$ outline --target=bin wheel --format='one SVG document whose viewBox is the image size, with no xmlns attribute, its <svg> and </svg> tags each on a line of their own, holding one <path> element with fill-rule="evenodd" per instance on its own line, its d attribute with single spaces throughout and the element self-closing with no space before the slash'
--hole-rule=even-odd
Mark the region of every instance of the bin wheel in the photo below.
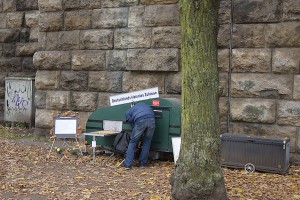
<svg viewBox="0 0 300 200">
<path fill-rule="evenodd" d="M 247 171 L 249 173 L 253 173 L 255 170 L 255 166 L 251 163 L 247 163 L 244 168 L 246 172 Z"/>
</svg>

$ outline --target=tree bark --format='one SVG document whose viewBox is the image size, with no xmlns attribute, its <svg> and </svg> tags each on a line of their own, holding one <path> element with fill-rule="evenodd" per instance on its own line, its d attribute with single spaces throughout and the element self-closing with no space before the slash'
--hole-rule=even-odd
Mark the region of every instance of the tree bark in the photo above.
<svg viewBox="0 0 300 200">
<path fill-rule="evenodd" d="M 182 140 L 180 154 L 173 173 L 170 180 L 172 187 L 172 199 L 180 200 L 203 199 L 219 200 L 227 198 L 223 175 L 220 164 L 220 133 L 218 103 L 219 97 L 217 47 L 218 19 L 219 0 L 180 0 L 181 34 L 182 79 L 182 87 L 181 142 Z"/>
</svg>

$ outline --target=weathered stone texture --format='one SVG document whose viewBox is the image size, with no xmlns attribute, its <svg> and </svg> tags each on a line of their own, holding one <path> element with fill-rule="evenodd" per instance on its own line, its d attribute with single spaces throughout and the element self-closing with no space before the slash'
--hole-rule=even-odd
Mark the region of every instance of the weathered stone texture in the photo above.
<svg viewBox="0 0 300 200">
<path fill-rule="evenodd" d="M 92 25 L 93 28 L 116 28 L 125 27 L 127 26 L 128 12 L 129 9 L 125 7 L 121 8 L 111 8 L 97 9 L 93 10 L 92 17 L 93 18 Z"/>
<path fill-rule="evenodd" d="M 81 31 L 80 34 L 80 48 L 83 49 L 112 49 L 113 47 L 113 31 L 108 29 L 104 29 L 100 30 L 89 30 Z"/>
<path fill-rule="evenodd" d="M 229 49 L 219 49 L 218 52 L 218 68 L 219 72 L 228 72 L 229 70 Z"/>
<path fill-rule="evenodd" d="M 15 56 L 16 44 L 12 43 L 5 43 L 7 44 L 3 44 L 2 47 L 2 56 L 5 57 L 13 57 Z"/>
<path fill-rule="evenodd" d="M 235 72 L 270 72 L 271 70 L 271 50 L 269 49 L 253 49 L 249 48 L 247 49 L 241 48 L 243 49 L 233 49 L 232 52 L 232 71 Z"/>
<path fill-rule="evenodd" d="M 44 90 L 37 90 L 35 93 L 34 104 L 35 102 L 35 107 L 38 109 L 45 109 L 46 107 L 46 91 Z"/>
<path fill-rule="evenodd" d="M 173 26 L 169 27 L 160 27 L 154 28 L 152 29 L 151 42 L 151 47 L 154 48 L 180 48 L 181 39 L 180 36 L 180 27 L 178 26 Z"/>
<path fill-rule="evenodd" d="M 40 47 L 38 43 L 36 42 L 32 43 L 18 43 L 16 46 L 16 56 L 32 56 L 34 53 L 38 51 Z"/>
<path fill-rule="evenodd" d="M 48 11 L 59 11 L 63 10 L 63 7 L 62 0 L 38 0 L 39 10 L 43 12 Z"/>
<path fill-rule="evenodd" d="M 294 75 L 294 82 L 293 95 L 293 99 L 300 100 L 300 75 Z"/>
<path fill-rule="evenodd" d="M 30 29 L 28 28 L 24 28 L 20 30 L 20 37 L 19 42 L 24 43 L 30 42 L 29 41 L 30 33 Z"/>
<path fill-rule="evenodd" d="M 22 70 L 25 71 L 31 71 L 35 72 L 36 71 L 34 65 L 33 66 L 33 61 L 32 57 L 23 57 L 22 62 Z"/>
<path fill-rule="evenodd" d="M 78 123 L 79 121 L 79 127 L 81 127 L 81 129 L 84 133 L 85 132 L 86 124 L 89 117 L 93 112 L 78 112 L 79 116 Z"/>
<path fill-rule="evenodd" d="M 276 73 L 293 73 L 297 74 L 299 73 L 300 61 L 300 48 L 278 48 L 273 51 L 272 60 L 272 71 Z"/>
<path fill-rule="evenodd" d="M 111 71 L 118 71 L 116 70 L 122 71 L 126 70 L 127 62 L 127 51 L 125 50 L 112 50 L 110 51 L 106 51 L 106 70 Z"/>
<path fill-rule="evenodd" d="M 276 101 L 275 100 L 267 99 L 256 99 L 252 98 L 247 99 L 243 98 L 232 98 L 230 104 L 230 109 L 232 120 L 237 121 L 249 122 L 258 123 L 274 123 L 275 121 L 276 105 Z"/>
<path fill-rule="evenodd" d="M 39 28 L 32 28 L 31 30 L 30 28 L 29 42 L 38 42 L 39 32 Z M 40 42 L 39 45 L 41 48 Z"/>
<path fill-rule="evenodd" d="M 73 92 L 71 96 L 71 99 L 72 109 L 78 111 L 93 111 L 96 109 L 96 105 L 98 93 L 94 92 Z"/>
<path fill-rule="evenodd" d="M 176 3 L 179 1 L 177 0 L 141 0 L 141 4 L 149 5 L 154 4 L 167 4 Z"/>
<path fill-rule="evenodd" d="M 82 0 L 65 0 L 63 1 L 64 5 L 64 9 L 67 10 L 71 10 L 80 8 L 80 1 Z"/>
<path fill-rule="evenodd" d="M 265 124 L 243 123 L 233 122 L 231 125 L 230 132 L 237 134 L 242 134 L 255 136 L 259 136 L 271 138 L 278 138 L 283 139 L 287 137 L 290 139 L 291 148 L 291 152 L 295 152 L 296 148 L 296 127 L 288 126 L 280 126 L 273 124 L 274 125 L 266 124 Z"/>
<path fill-rule="evenodd" d="M 165 92 L 164 88 L 164 84 L 165 80 L 164 74 L 160 73 L 148 73 L 128 72 L 124 72 L 123 77 L 123 81 L 122 86 L 123 84 L 123 91 L 121 92 L 130 92 L 135 91 L 142 90 L 146 88 L 158 87 L 159 93 L 163 93 Z"/>
<path fill-rule="evenodd" d="M 233 15 L 234 23 L 240 23 L 267 22 L 277 22 L 281 20 L 281 16 L 282 5 L 281 0 L 263 0 L 265 1 L 257 0 L 236 0 L 234 1 L 233 2 L 234 10 Z"/>
<path fill-rule="evenodd" d="M 282 100 L 278 101 L 277 122 L 278 124 L 285 125 L 299 126 L 300 124 L 300 102 L 298 101 L 289 101 Z"/>
<path fill-rule="evenodd" d="M 41 128 L 51 128 L 50 125 L 51 120 L 53 119 L 52 115 L 52 111 L 51 110 L 41 109 L 36 109 L 35 114 L 35 126 Z M 48 134 L 50 133 L 48 132 L 47 132 Z"/>
<path fill-rule="evenodd" d="M 147 28 L 122 28 L 124 29 L 119 29 L 115 30 L 114 41 L 114 47 L 119 49 L 136 48 L 150 48 L 151 44 L 151 30 Z"/>
<path fill-rule="evenodd" d="M 0 87 L 5 87 L 5 78 L 7 75 L 7 73 L 6 72 L 2 72 L 1 70 L 0 77 Z"/>
<path fill-rule="evenodd" d="M 228 99 L 224 97 L 221 97 L 219 100 L 219 116 L 220 122 L 227 122 L 228 116 Z"/>
<path fill-rule="evenodd" d="M 278 98 L 291 99 L 292 97 L 293 79 L 293 75 L 258 74 L 246 73 L 233 73 L 231 76 L 231 93 L 233 97 L 251 97 L 274 98 Z"/>
<path fill-rule="evenodd" d="M 80 2 L 80 6 L 81 8 L 90 9 L 97 9 L 101 7 L 101 4 L 103 0 L 81 0 Z"/>
<path fill-rule="evenodd" d="M 231 20 L 231 0 L 220 0 L 219 17 L 218 22 L 219 20 L 219 24 L 229 24 Z"/>
<path fill-rule="evenodd" d="M 44 32 L 38 31 L 38 41 L 40 45 L 41 49 L 42 50 L 46 50 L 46 43 L 47 41 L 46 32 Z"/>
<path fill-rule="evenodd" d="M 24 16 L 24 12 L 14 12 L 10 13 L 7 13 L 6 20 L 7 18 L 7 20 L 6 24 L 7 28 L 21 28 L 22 26 L 22 24 Z"/>
<path fill-rule="evenodd" d="M 265 47 L 266 43 L 265 37 L 264 35 L 265 25 L 263 24 L 235 24 L 233 28 L 233 39 L 232 43 L 234 48 L 242 48 L 251 47 Z"/>
<path fill-rule="evenodd" d="M 3 6 L 3 12 L 11 12 L 16 11 L 16 1 L 18 0 L 2 0 L 2 5 L 3 3 L 2 8 Z"/>
<path fill-rule="evenodd" d="M 38 51 L 40 52 L 36 52 L 33 57 L 33 62 L 37 70 L 38 69 L 50 70 L 53 69 L 53 70 L 60 69 L 70 69 L 71 67 L 71 62 L 70 55 L 69 51 Z"/>
<path fill-rule="evenodd" d="M 38 8 L 38 0 L 18 0 L 16 6 L 16 8 L 18 11 L 23 10 L 37 10 Z"/>
<path fill-rule="evenodd" d="M 84 51 L 73 51 L 72 54 L 72 64 L 71 68 L 74 70 L 105 70 L 105 59 L 106 55 L 105 51 L 97 50 L 86 50 Z"/>
<path fill-rule="evenodd" d="M 47 91 L 46 96 L 46 107 L 47 109 L 58 110 L 69 110 L 71 109 L 70 104 L 70 91 Z"/>
<path fill-rule="evenodd" d="M 265 28 L 265 36 L 267 45 L 271 47 L 299 47 L 300 45 L 300 33 L 299 35 L 300 29 L 300 23 L 298 22 L 288 22 L 284 23 L 272 24 L 267 24 Z"/>
<path fill-rule="evenodd" d="M 143 26 L 144 16 L 145 7 L 143 6 L 134 6 L 129 8 L 128 23 L 128 27 L 141 27 Z"/>
<path fill-rule="evenodd" d="M 178 71 L 179 61 L 179 50 L 177 49 L 129 49 L 127 53 L 127 70 L 133 70 L 154 71 Z"/>
<path fill-rule="evenodd" d="M 283 1 L 283 18 L 285 21 L 294 20 L 300 20 L 300 4 L 299 0 L 290 0 L 286 1 Z"/>
<path fill-rule="evenodd" d="M 33 28 L 38 26 L 39 24 L 39 18 L 40 14 L 39 11 L 29 11 L 31 12 L 26 12 L 25 15 L 25 23 L 26 27 Z"/>
<path fill-rule="evenodd" d="M 37 90 L 49 90 L 58 89 L 59 87 L 59 82 L 60 72 L 58 71 L 54 71 L 38 70 L 36 73 L 35 82 L 35 86 Z"/>
<path fill-rule="evenodd" d="M 5 97 L 5 87 L 0 87 L 0 99 L 4 99 Z"/>
<path fill-rule="evenodd" d="M 171 4 L 169 5 L 152 5 L 145 7 L 144 20 L 144 25 L 147 26 L 178 26 L 180 25 L 179 14 L 179 8 L 177 4 Z"/>
<path fill-rule="evenodd" d="M 221 73 L 223 72 L 219 73 L 219 95 L 225 97 L 223 96 L 228 96 L 228 73 Z"/>
<path fill-rule="evenodd" d="M 166 76 L 166 86 L 165 84 L 166 91 L 167 93 L 176 94 L 181 94 L 182 85 L 181 81 L 182 81 L 181 77 L 181 73 L 172 73 Z"/>
<path fill-rule="evenodd" d="M 62 30 L 63 26 L 63 12 L 47 12 L 45 13 L 40 13 L 39 18 L 39 30 L 42 31 L 57 31 Z"/>
<path fill-rule="evenodd" d="M 110 96 L 118 95 L 115 93 L 102 93 L 104 92 L 98 94 L 98 98 L 97 109 L 102 108 L 108 106 L 110 106 Z"/>
<path fill-rule="evenodd" d="M 77 11 L 68 11 L 63 14 L 65 15 L 64 22 L 65 30 L 69 30 L 86 29 L 91 28 L 91 11 L 89 10 L 79 10 Z"/>
<path fill-rule="evenodd" d="M 0 29 L 0 43 L 10 43 L 17 42 L 19 39 L 19 35 L 20 31 L 17 29 Z"/>
<path fill-rule="evenodd" d="M 102 0 L 102 7 L 119 7 L 134 6 L 138 5 L 139 1 L 140 0 L 120 0 L 116 1 L 108 0 Z"/>
<path fill-rule="evenodd" d="M 88 88 L 88 72 L 84 71 L 63 71 L 61 72 L 60 85 L 63 90 L 72 90 L 79 91 L 77 90 L 86 91 Z"/>
<path fill-rule="evenodd" d="M 230 45 L 230 26 L 226 24 L 227 25 L 220 25 L 217 38 L 217 43 L 219 48 L 228 48 L 230 47 L 229 43 Z"/>
<path fill-rule="evenodd" d="M 3 57 L 1 58 L 0 56 L 0 70 L 1 74 L 3 72 L 16 72 L 21 71 L 21 57 Z"/>
<path fill-rule="evenodd" d="M 121 92 L 122 90 L 122 72 L 117 72 L 99 71 L 90 71 L 88 81 L 89 79 L 89 89 L 93 91 L 106 92 Z"/>
<path fill-rule="evenodd" d="M 0 23 L 0 29 L 5 29 L 6 28 L 7 14 L 5 13 L 0 13 L 0 20 L 1 18 Z"/>
<path fill-rule="evenodd" d="M 48 32 L 46 36 L 46 43 L 45 50 L 69 50 L 79 49 L 79 30 L 75 30 L 73 31 L 54 32 Z"/>
</svg>

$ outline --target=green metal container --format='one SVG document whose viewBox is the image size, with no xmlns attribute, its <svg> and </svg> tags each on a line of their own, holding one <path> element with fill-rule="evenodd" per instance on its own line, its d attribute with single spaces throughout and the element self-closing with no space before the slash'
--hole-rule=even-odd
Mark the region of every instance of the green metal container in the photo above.
<svg viewBox="0 0 300 200">
<path fill-rule="evenodd" d="M 155 113 L 156 125 L 154 134 L 151 145 L 151 151 L 158 152 L 172 152 L 172 144 L 171 137 L 180 137 L 181 121 L 181 100 L 173 98 L 156 98 L 154 99 L 145 100 L 141 101 L 152 107 Z M 122 131 L 132 131 L 131 125 L 125 121 L 125 115 L 126 111 L 130 108 L 130 103 L 118 105 L 106 107 L 99 109 L 92 113 L 87 122 L 86 127 L 86 132 L 88 133 L 103 130 L 103 120 L 110 120 L 123 121 Z M 100 137 L 96 137 L 96 144 L 105 147 L 109 149 L 112 145 L 116 135 L 109 135 L 111 136 Z M 93 137 L 85 135 L 85 139 L 89 145 L 92 143 Z"/>
</svg>

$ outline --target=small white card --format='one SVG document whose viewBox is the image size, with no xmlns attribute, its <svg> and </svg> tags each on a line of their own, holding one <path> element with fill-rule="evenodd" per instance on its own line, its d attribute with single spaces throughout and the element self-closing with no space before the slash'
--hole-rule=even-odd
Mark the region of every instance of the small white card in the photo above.
<svg viewBox="0 0 300 200">
<path fill-rule="evenodd" d="M 96 141 L 92 141 L 92 147 L 96 147 Z"/>
</svg>

